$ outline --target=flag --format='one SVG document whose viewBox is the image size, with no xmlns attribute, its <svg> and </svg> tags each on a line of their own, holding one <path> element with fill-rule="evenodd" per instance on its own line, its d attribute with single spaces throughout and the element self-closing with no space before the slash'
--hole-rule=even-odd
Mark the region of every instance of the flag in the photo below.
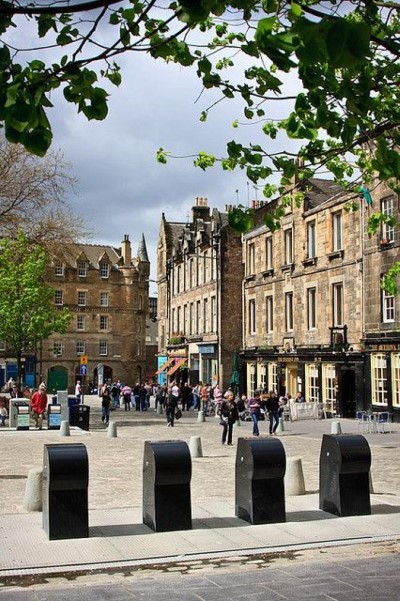
<svg viewBox="0 0 400 601">
<path fill-rule="evenodd" d="M 372 198 L 369 189 L 364 186 L 359 187 L 359 191 L 366 202 L 366 203 L 368 206 L 372 206 Z"/>
</svg>

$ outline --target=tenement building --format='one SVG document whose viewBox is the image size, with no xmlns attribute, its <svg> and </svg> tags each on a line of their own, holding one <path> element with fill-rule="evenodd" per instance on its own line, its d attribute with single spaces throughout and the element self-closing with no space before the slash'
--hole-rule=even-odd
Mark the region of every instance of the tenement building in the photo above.
<svg viewBox="0 0 400 601">
<path fill-rule="evenodd" d="M 158 328 L 159 350 L 157 377 L 159 382 L 169 382 L 174 379 L 192 384 L 203 382 L 219 383 L 225 389 L 229 384 L 234 370 L 233 359 L 241 348 L 242 308 L 241 286 L 243 278 L 241 238 L 228 224 L 228 215 L 216 209 L 211 211 L 206 198 L 196 198 L 191 217 L 187 222 L 169 222 L 162 214 L 158 245 Z"/>
<path fill-rule="evenodd" d="M 384 223 L 377 235 L 368 235 L 368 218 L 374 212 L 381 211 L 386 215 L 399 215 L 398 197 L 380 185 L 372 191 L 373 206 L 359 198 L 359 211 L 348 210 L 353 197 L 328 180 L 310 179 L 301 206 L 288 205 L 279 228 L 273 234 L 263 223 L 263 215 L 275 207 L 277 200 L 257 209 L 258 226 L 243 236 L 244 285 L 243 366 L 242 377 L 249 395 L 258 387 L 294 396 L 299 392 L 308 401 L 319 403 L 326 410 L 338 415 L 353 417 L 356 410 L 386 408 L 400 418 L 399 325 L 399 297 L 381 289 L 382 278 L 394 261 L 399 260 L 399 227 Z"/>
<path fill-rule="evenodd" d="M 139 244 L 137 256 L 133 258 L 129 236 L 125 235 L 120 249 L 109 246 L 84 244 L 75 246 L 63 260 L 53 260 L 48 280 L 54 288 L 54 305 L 68 308 L 73 316 L 67 334 L 55 334 L 43 343 L 37 354 L 38 372 L 47 383 L 48 390 L 73 389 L 76 381 L 80 379 L 86 388 L 91 383 L 96 387 L 100 383 L 118 378 L 129 385 L 144 378 L 146 365 L 145 360 L 146 322 L 149 311 L 148 289 L 150 268 L 144 236 Z"/>
</svg>

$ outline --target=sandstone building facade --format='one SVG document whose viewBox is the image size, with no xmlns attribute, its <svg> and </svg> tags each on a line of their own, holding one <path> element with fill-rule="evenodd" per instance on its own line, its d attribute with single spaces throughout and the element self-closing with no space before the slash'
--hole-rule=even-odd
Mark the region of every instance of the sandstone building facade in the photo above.
<svg viewBox="0 0 400 601">
<path fill-rule="evenodd" d="M 224 388 L 228 387 L 232 374 L 232 357 L 241 348 L 242 306 L 241 288 L 243 277 L 240 236 L 229 227 L 227 214 L 215 209 L 211 211 L 206 198 L 197 198 L 192 210 L 192 218 L 186 222 L 169 222 L 163 213 L 160 226 L 158 248 L 158 312 L 159 366 L 157 373 L 159 383 L 174 379 L 194 385 L 200 381 L 220 384 Z"/>
<path fill-rule="evenodd" d="M 362 198 L 358 211 L 348 211 L 349 203 L 355 197 L 345 193 L 330 181 L 315 179 L 310 181 L 301 207 L 288 206 L 279 229 L 273 233 L 263 224 L 262 217 L 275 206 L 272 202 L 257 209 L 259 225 L 243 236 L 243 262 L 245 266 L 243 326 L 242 378 L 247 394 L 252 394 L 256 388 L 273 389 L 280 394 L 289 393 L 294 397 L 299 390 L 307 400 L 322 403 L 335 414 L 353 418 L 357 409 L 389 409 L 396 417 L 400 415 L 399 350 L 399 296 L 386 294 L 380 287 L 382 277 L 394 261 L 399 259 L 399 227 L 383 225 L 378 235 L 368 236 L 368 217 L 372 212 L 381 211 L 399 217 L 398 197 L 381 185 L 373 190 L 373 207 L 368 206 Z"/>
<path fill-rule="evenodd" d="M 47 382 L 48 390 L 67 389 L 72 392 L 77 380 L 83 381 L 86 389 L 90 381 L 95 387 L 100 383 L 118 378 L 125 383 L 133 384 L 144 379 L 146 367 L 145 356 L 146 326 L 149 310 L 148 289 L 150 268 L 144 236 L 139 245 L 137 256 L 133 257 L 129 236 L 125 235 L 120 248 L 93 244 L 77 245 L 64 261 L 58 260 L 54 261 L 49 272 L 49 281 L 54 288 L 54 301 L 56 305 L 66 307 L 72 312 L 73 317 L 67 333 L 62 335 L 55 334 L 43 343 L 37 353 L 37 372 Z"/>
</svg>

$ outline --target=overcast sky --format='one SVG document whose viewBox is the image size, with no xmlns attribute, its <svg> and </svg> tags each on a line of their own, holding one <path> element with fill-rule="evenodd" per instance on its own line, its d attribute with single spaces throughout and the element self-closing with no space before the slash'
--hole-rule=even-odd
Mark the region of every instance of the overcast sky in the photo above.
<svg viewBox="0 0 400 601">
<path fill-rule="evenodd" d="M 109 115 L 105 121 L 87 121 L 85 117 L 77 114 L 75 107 L 54 97 L 55 107 L 50 114 L 54 130 L 54 149 L 60 148 L 78 181 L 76 195 L 67 198 L 73 209 L 84 218 L 93 231 L 93 243 L 109 243 L 118 247 L 125 234 L 129 234 L 135 253 L 140 238 L 144 232 L 152 268 L 152 278 L 156 279 L 156 248 L 162 211 L 171 221 L 185 221 L 197 196 L 208 197 L 210 206 L 223 210 L 225 205 L 240 202 L 247 205 L 248 195 L 255 197 L 253 186 L 248 186 L 245 172 L 225 173 L 218 167 L 205 172 L 193 166 L 193 159 L 171 159 L 165 166 L 156 162 L 156 152 L 160 146 L 176 155 L 189 155 L 203 149 L 222 155 L 227 141 L 243 134 L 232 128 L 232 121 L 241 116 L 241 109 L 232 102 L 225 102 L 212 111 L 206 123 L 200 123 L 199 116 L 206 103 L 206 98 L 195 104 L 202 87 L 194 71 L 136 55 L 124 59 L 122 85 L 118 88 L 110 87 Z M 250 141 L 251 131 L 244 137 L 246 143 Z"/>
</svg>

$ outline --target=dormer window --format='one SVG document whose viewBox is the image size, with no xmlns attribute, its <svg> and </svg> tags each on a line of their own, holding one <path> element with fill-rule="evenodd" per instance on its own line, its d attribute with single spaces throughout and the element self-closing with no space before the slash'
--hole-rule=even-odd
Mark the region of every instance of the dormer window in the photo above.
<svg viewBox="0 0 400 601">
<path fill-rule="evenodd" d="M 54 274 L 57 276 L 63 276 L 64 274 L 64 267 L 62 262 L 60 261 L 62 260 L 55 260 L 54 263 Z"/>
<path fill-rule="evenodd" d="M 86 277 L 87 275 L 87 263 L 88 262 L 80 260 L 82 261 L 78 261 L 77 266 L 78 277 Z"/>
<path fill-rule="evenodd" d="M 108 262 L 101 262 L 99 267 L 100 273 L 100 277 L 103 279 L 108 279 L 110 274 L 110 266 Z"/>
</svg>

